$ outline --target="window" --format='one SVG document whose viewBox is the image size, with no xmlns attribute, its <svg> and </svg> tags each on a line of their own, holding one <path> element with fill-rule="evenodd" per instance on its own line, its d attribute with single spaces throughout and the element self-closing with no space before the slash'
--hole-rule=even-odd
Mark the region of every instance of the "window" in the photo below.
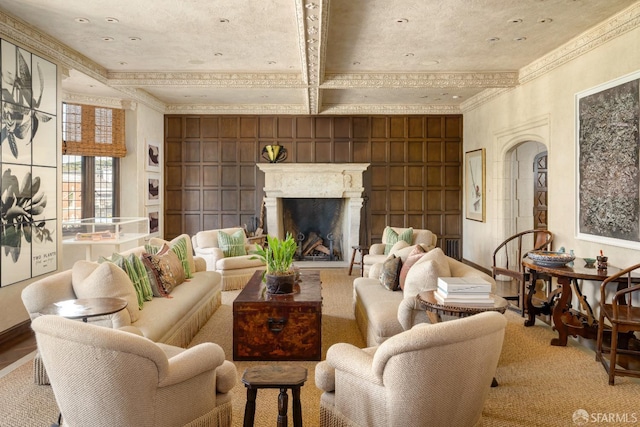
<svg viewBox="0 0 640 427">
<path fill-rule="evenodd" d="M 63 221 L 70 221 L 94 217 L 115 217 L 119 215 L 119 186 L 118 182 L 119 172 L 119 157 L 123 157 L 126 153 L 124 146 L 124 110 L 113 109 L 63 103 L 62 126 L 63 135 L 62 188 L 62 213 Z M 73 229 L 62 231 L 72 233 Z"/>
</svg>

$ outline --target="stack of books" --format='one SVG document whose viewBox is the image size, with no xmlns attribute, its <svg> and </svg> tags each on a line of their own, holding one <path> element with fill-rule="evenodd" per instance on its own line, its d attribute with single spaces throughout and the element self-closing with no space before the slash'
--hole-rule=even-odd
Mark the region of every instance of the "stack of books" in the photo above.
<svg viewBox="0 0 640 427">
<path fill-rule="evenodd" d="M 463 304 L 489 306 L 494 304 L 494 300 L 491 295 L 491 284 L 485 280 L 475 277 L 442 277 L 438 279 L 438 287 L 434 295 L 439 304 L 451 304 L 449 305 Z"/>
</svg>

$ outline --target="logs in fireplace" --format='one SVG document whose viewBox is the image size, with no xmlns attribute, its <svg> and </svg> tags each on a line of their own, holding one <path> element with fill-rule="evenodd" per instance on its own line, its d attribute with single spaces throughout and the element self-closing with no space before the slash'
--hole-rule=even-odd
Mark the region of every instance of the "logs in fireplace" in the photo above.
<svg viewBox="0 0 640 427">
<path fill-rule="evenodd" d="M 325 240 L 321 235 L 316 232 L 310 232 L 308 236 L 306 236 L 302 233 L 297 234 L 298 247 L 297 260 L 331 261 L 337 260 L 341 260 L 341 255 L 338 251 L 334 250 L 334 237 L 331 232 L 326 238 L 328 242 L 325 246 Z"/>
<path fill-rule="evenodd" d="M 298 248 L 297 260 L 332 261 L 343 260 L 344 210 L 344 199 L 310 198 L 283 198 L 282 203 L 283 226 L 285 231 L 296 237 Z"/>
</svg>

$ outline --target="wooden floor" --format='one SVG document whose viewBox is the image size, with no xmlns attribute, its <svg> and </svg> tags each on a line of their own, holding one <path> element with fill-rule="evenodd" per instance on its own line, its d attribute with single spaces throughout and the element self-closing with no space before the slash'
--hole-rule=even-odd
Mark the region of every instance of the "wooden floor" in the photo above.
<svg viewBox="0 0 640 427">
<path fill-rule="evenodd" d="M 13 339 L 5 342 L 0 349 L 0 371 L 16 361 L 36 350 L 36 341 L 33 332 L 24 334 Z"/>
</svg>

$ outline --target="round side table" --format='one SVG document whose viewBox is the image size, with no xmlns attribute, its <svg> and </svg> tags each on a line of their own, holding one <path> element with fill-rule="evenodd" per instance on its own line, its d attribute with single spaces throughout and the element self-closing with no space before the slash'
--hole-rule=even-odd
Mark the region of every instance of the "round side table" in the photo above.
<svg viewBox="0 0 640 427">
<path fill-rule="evenodd" d="M 120 298 L 81 298 L 56 302 L 44 307 L 39 314 L 48 315 L 56 315 L 71 319 L 81 319 L 86 323 L 88 318 L 112 314 L 124 309 L 127 305 L 127 301 Z"/>
</svg>

